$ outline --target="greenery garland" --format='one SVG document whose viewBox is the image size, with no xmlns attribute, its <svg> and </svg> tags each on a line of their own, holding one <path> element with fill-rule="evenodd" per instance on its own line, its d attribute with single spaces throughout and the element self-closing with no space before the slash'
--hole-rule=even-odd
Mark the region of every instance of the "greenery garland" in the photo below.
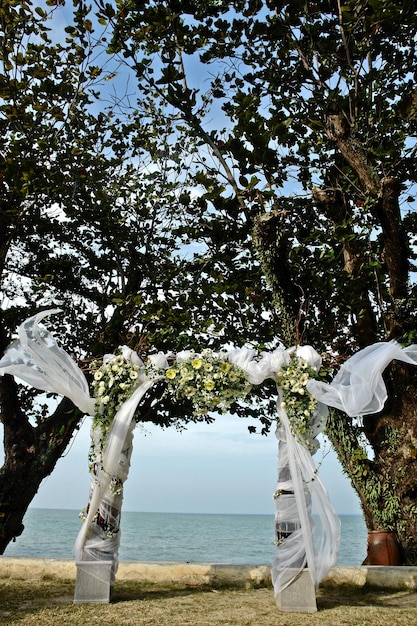
<svg viewBox="0 0 417 626">
<path fill-rule="evenodd" d="M 99 440 L 94 440 L 90 448 L 89 457 L 89 467 L 91 473 L 95 473 L 96 466 L 102 462 L 102 454 L 112 422 L 117 412 L 125 401 L 131 396 L 134 390 L 138 386 L 141 367 L 138 358 L 136 363 L 132 361 L 130 350 L 125 357 L 119 348 L 115 354 L 102 361 L 93 361 L 90 366 L 90 370 L 93 375 L 92 390 L 95 401 L 95 413 L 93 419 L 93 430 L 99 429 L 101 434 Z M 115 495 L 122 492 L 122 483 L 117 477 L 113 477 L 109 488 Z"/>
<path fill-rule="evenodd" d="M 198 416 L 206 414 L 211 410 L 220 411 L 224 413 L 239 399 L 244 399 L 250 391 L 251 386 L 243 369 L 227 360 L 227 354 L 216 353 L 209 349 L 205 349 L 199 354 L 192 352 L 183 360 L 178 359 L 173 365 L 164 372 L 168 392 L 174 400 L 182 401 L 187 400 L 192 402 L 194 415 Z"/>
<path fill-rule="evenodd" d="M 283 395 L 283 400 L 280 406 L 286 411 L 293 436 L 302 444 L 308 445 L 308 441 L 316 436 L 317 428 L 317 423 L 313 419 L 317 411 L 318 402 L 308 391 L 306 387 L 310 379 L 318 379 L 323 377 L 324 373 L 323 367 L 319 372 L 312 367 L 303 359 L 294 354 L 292 354 L 288 365 L 283 367 L 277 374 L 277 385 L 282 389 Z"/>
<path fill-rule="evenodd" d="M 90 472 L 94 474 L 102 463 L 102 455 L 112 422 L 117 412 L 143 380 L 161 377 L 166 384 L 166 393 L 175 402 L 189 401 L 196 417 L 215 411 L 225 413 L 234 403 L 248 395 L 252 386 L 244 369 L 229 361 L 227 352 L 214 352 L 208 348 L 198 353 L 191 351 L 179 353 L 169 367 L 165 355 L 162 360 L 150 358 L 145 365 L 133 351 L 124 346 L 118 349 L 114 355 L 107 355 L 102 361 L 94 360 L 90 366 L 92 391 L 95 401 L 95 413 L 93 419 L 93 441 L 90 448 L 89 459 Z M 276 375 L 276 384 L 281 388 L 283 397 L 281 408 L 286 410 L 293 436 L 311 451 L 316 448 L 312 442 L 317 433 L 317 402 L 306 389 L 309 379 L 321 377 L 322 370 L 318 371 L 294 351 L 283 351 L 283 360 Z M 97 513 L 95 519 L 108 537 L 113 537 L 117 530 Z M 123 483 L 117 476 L 113 476 L 109 486 L 110 491 L 116 495 L 122 493 Z M 83 519 L 88 511 L 84 510 L 79 516 Z M 275 492 L 274 499 L 281 493 Z"/>
<path fill-rule="evenodd" d="M 228 360 L 228 354 L 205 349 L 198 353 L 191 351 L 178 354 L 171 366 L 157 367 L 151 358 L 145 366 L 136 354 L 125 347 L 116 351 L 115 355 L 107 356 L 104 361 L 94 361 L 89 368 L 93 375 L 92 389 L 96 404 L 96 411 L 93 420 L 93 428 L 99 428 L 102 434 L 101 446 L 103 447 L 113 419 L 116 413 L 122 405 L 131 395 L 141 379 L 141 374 L 151 378 L 162 377 L 166 384 L 166 392 L 174 402 L 190 401 L 192 405 L 194 415 L 198 417 L 212 411 L 220 411 L 224 413 L 237 401 L 246 397 L 252 388 L 246 373 L 242 368 Z M 281 406 L 286 412 L 290 423 L 292 434 L 303 444 L 315 435 L 311 426 L 319 402 L 307 391 L 307 384 L 311 378 L 324 378 L 324 371 L 322 367 L 319 371 L 298 355 L 295 350 L 287 356 L 288 361 L 276 374 L 277 385 L 282 389 L 283 399 Z M 100 461 L 97 457 L 98 450 L 91 450 L 90 467 Z M 313 426 L 317 430 L 315 422 Z"/>
</svg>

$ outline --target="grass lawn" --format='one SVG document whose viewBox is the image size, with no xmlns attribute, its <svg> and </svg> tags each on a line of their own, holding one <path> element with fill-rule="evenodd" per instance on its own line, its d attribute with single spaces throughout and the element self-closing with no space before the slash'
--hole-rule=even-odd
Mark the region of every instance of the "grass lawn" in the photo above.
<svg viewBox="0 0 417 626">
<path fill-rule="evenodd" d="M 277 610 L 272 589 L 263 588 L 246 590 L 229 588 L 216 589 L 212 587 L 120 581 L 115 584 L 113 603 L 109 604 L 73 604 L 73 598 L 75 582 L 48 578 L 41 581 L 20 580 L 7 578 L 0 580 L 0 624 L 48 626 L 63 626 L 67 625 L 88 626 L 95 624 L 102 626 L 136 625 L 159 626 L 308 626 L 316 624 L 322 626 L 410 626 L 417 623 L 417 592 L 405 591 L 376 590 L 352 586 L 321 587 L 317 597 L 318 613 L 283 613 Z"/>
</svg>

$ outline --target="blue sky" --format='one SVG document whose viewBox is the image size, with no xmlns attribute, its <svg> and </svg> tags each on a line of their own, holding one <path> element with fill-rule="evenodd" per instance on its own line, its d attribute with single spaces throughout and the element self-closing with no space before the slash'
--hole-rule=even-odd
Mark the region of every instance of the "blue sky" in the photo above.
<svg viewBox="0 0 417 626">
<path fill-rule="evenodd" d="M 135 431 L 131 469 L 125 488 L 123 509 L 127 511 L 218 513 L 274 513 L 273 493 L 277 474 L 277 442 L 273 432 L 267 437 L 249 434 L 247 430 L 248 421 L 228 415 L 220 415 L 213 424 L 191 424 L 186 431 L 178 432 L 173 429 L 164 430 L 149 424 L 144 432 L 139 426 Z M 42 484 L 32 503 L 30 507 L 47 508 L 81 509 L 87 504 L 89 486 L 88 459 L 90 418 L 86 417 L 66 456 L 60 459 L 53 473 Z M 361 514 L 359 501 L 348 480 L 342 473 L 335 455 L 328 443 L 315 456 L 316 462 L 322 461 L 320 474 L 327 488 L 334 507 L 339 514 Z"/>
</svg>

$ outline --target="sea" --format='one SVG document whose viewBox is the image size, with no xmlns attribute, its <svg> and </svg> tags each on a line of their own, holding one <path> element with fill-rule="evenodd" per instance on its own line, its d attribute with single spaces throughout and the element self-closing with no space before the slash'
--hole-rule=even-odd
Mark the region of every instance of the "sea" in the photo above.
<svg viewBox="0 0 417 626">
<path fill-rule="evenodd" d="M 201 514 L 130 512 L 122 511 L 120 561 L 218 563 L 270 565 L 274 556 L 274 515 L 256 514 Z M 4 556 L 39 558 L 73 559 L 73 546 L 81 524 L 77 510 L 29 508 L 24 519 L 25 530 L 22 535 L 7 546 Z M 337 564 L 341 566 L 360 566 L 366 555 L 367 531 L 362 515 L 341 515 L 341 544 Z"/>
</svg>

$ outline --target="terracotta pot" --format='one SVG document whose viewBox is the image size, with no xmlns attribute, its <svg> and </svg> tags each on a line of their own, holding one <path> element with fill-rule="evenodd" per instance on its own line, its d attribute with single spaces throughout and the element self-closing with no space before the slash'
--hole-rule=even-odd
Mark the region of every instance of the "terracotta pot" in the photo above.
<svg viewBox="0 0 417 626">
<path fill-rule="evenodd" d="M 401 565 L 401 549 L 395 534 L 389 531 L 381 530 L 377 530 L 373 531 L 368 531 L 367 556 L 363 565 L 396 566 Z"/>
</svg>

